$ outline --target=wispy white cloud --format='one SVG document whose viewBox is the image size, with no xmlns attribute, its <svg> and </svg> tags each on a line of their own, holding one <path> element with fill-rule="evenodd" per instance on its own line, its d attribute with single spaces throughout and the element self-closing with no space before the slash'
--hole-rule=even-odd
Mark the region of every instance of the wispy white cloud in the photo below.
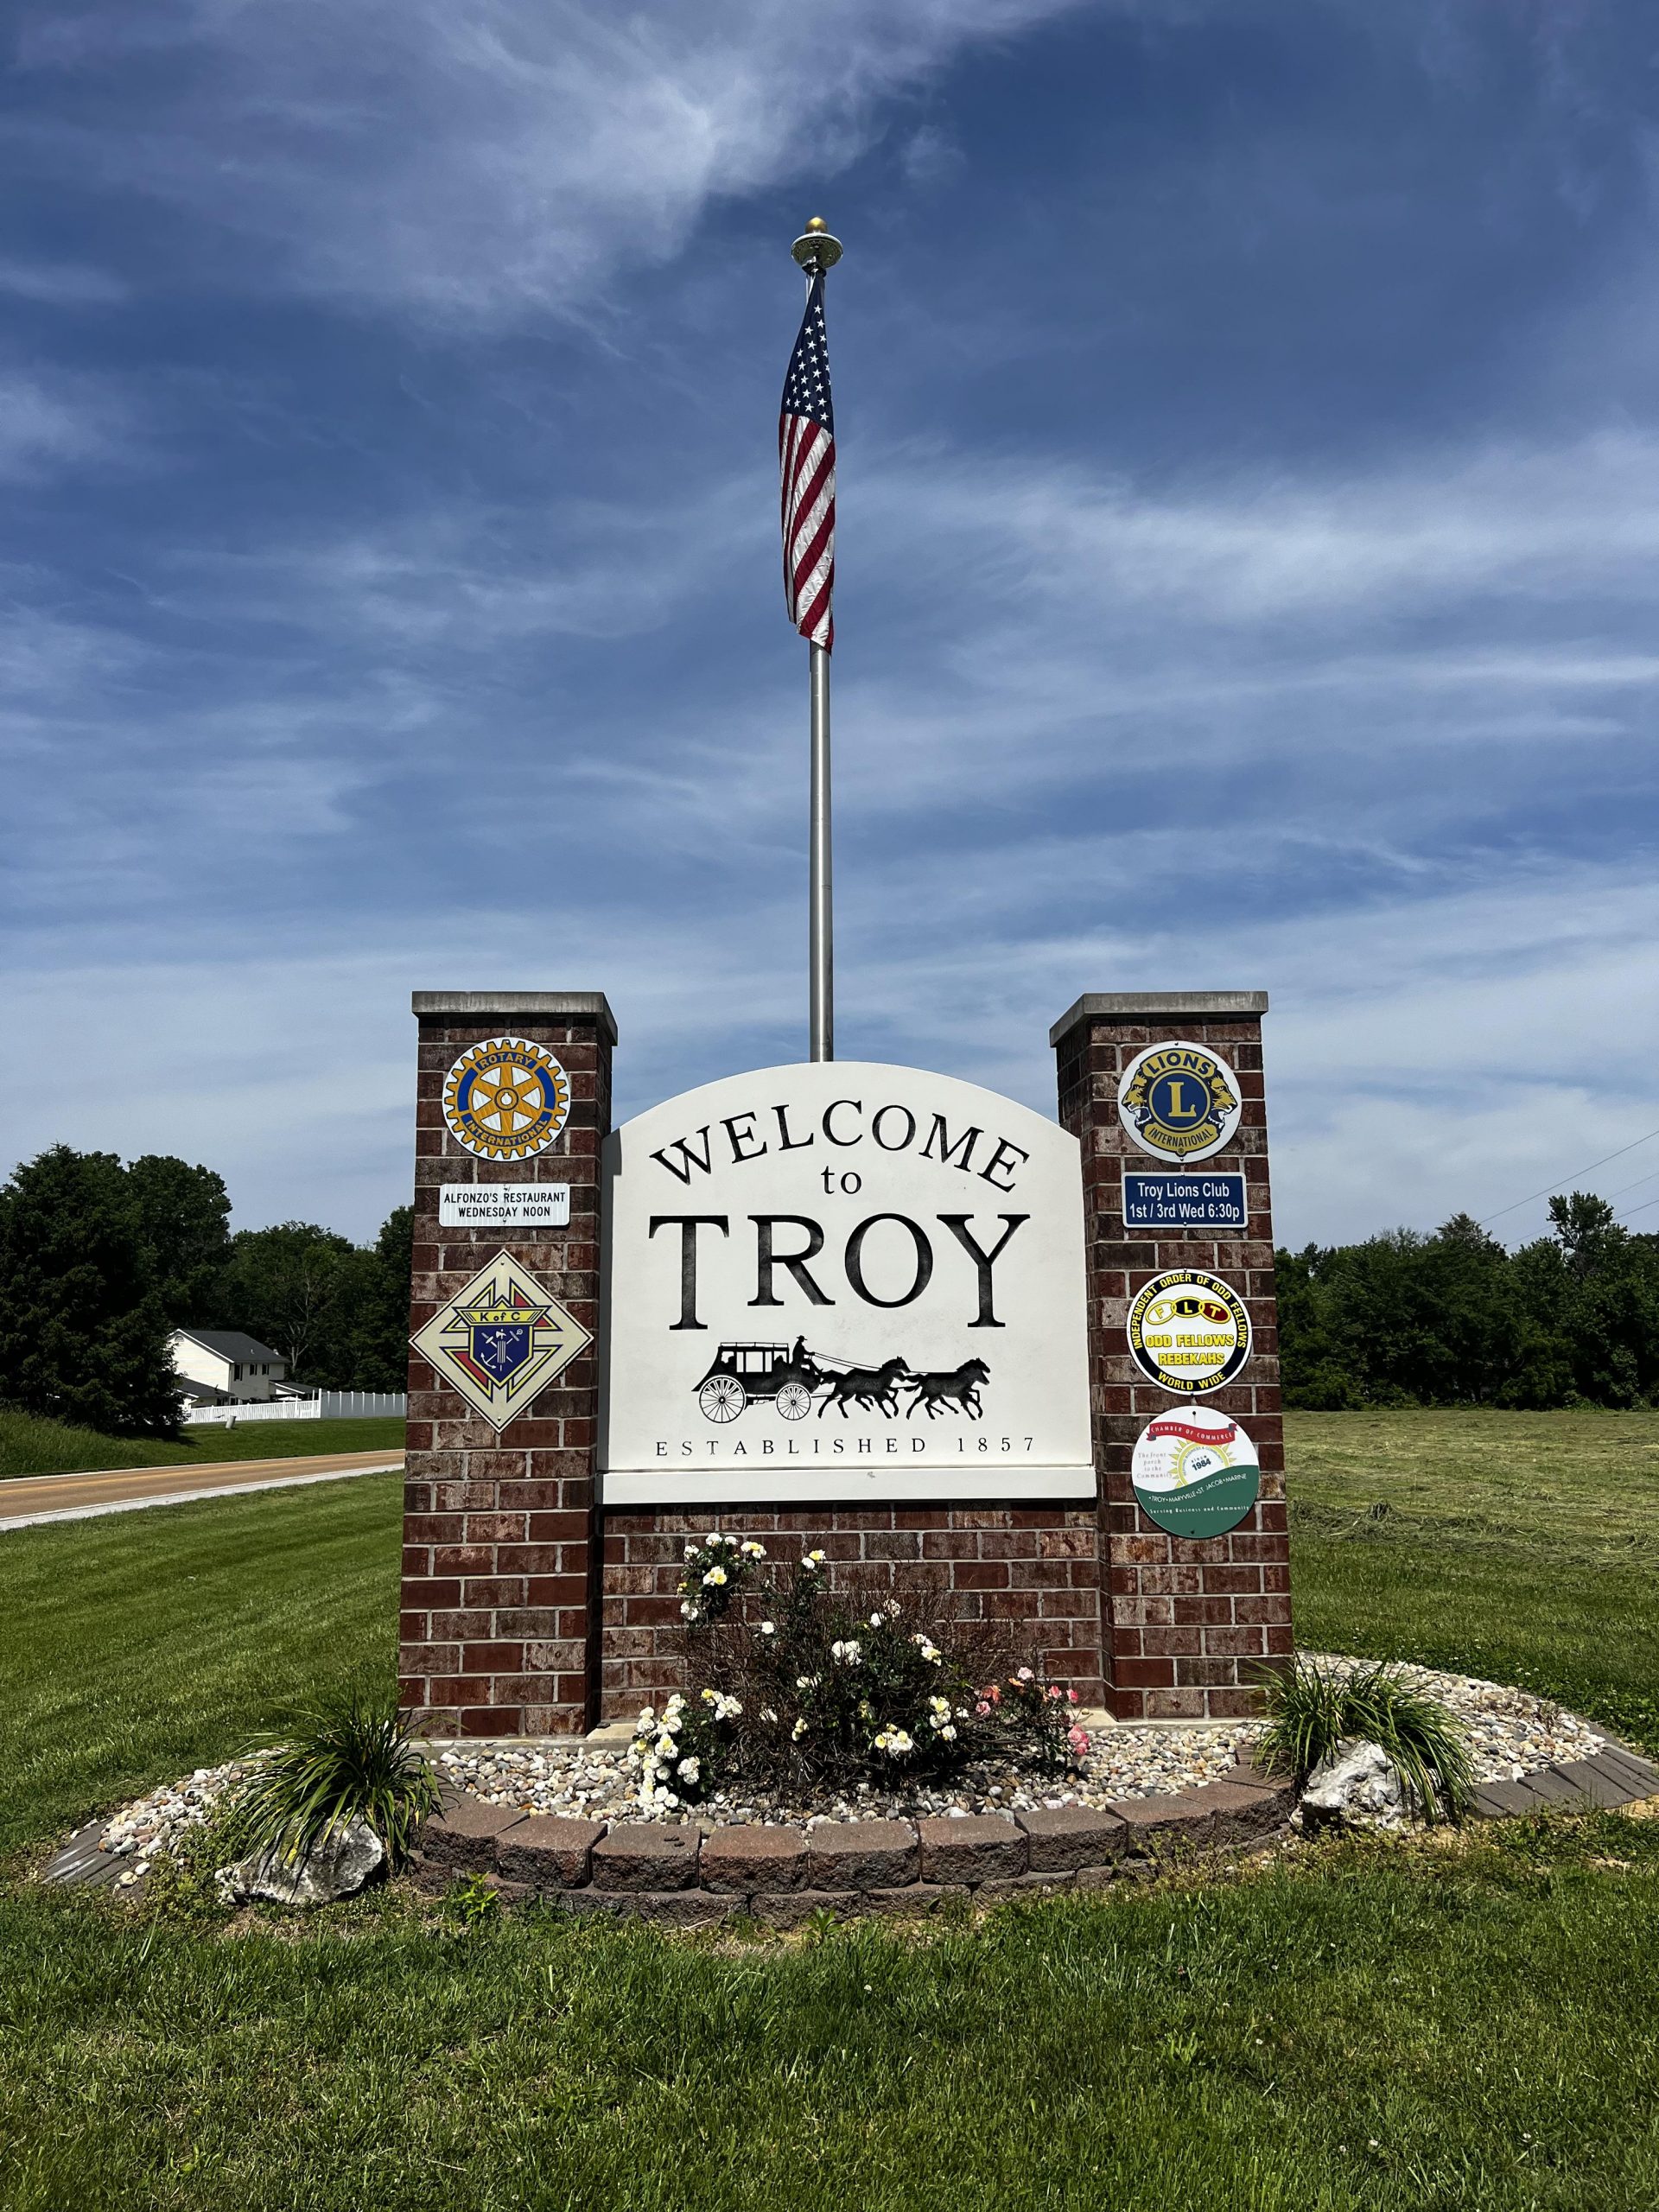
<svg viewBox="0 0 1659 2212">
<path fill-rule="evenodd" d="M 0 480 L 28 482 L 92 462 L 105 463 L 132 454 L 134 430 L 130 408 L 125 398 L 105 379 L 59 370 L 48 376 L 0 366 Z"/>
<path fill-rule="evenodd" d="M 20 65 L 44 83 L 129 48 L 188 54 L 149 124 L 112 137 L 92 124 L 36 115 L 22 134 L 34 156 L 177 203 L 276 251 L 259 273 L 342 298 L 484 320 L 582 307 L 619 265 L 652 266 L 679 251 L 710 199 L 834 174 L 865 143 L 875 106 L 973 44 L 1013 35 L 1081 5 L 1081 0 L 704 0 L 694 10 L 658 0 L 622 10 L 588 0 L 296 0 L 280 11 L 200 0 L 176 0 L 140 16 L 111 4 L 32 22 L 19 46 Z"/>
</svg>

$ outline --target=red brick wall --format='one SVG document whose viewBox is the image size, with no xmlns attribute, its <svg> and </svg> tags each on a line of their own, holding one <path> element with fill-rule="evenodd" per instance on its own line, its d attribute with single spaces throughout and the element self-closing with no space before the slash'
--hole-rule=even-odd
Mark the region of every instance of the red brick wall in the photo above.
<svg viewBox="0 0 1659 2212">
<path fill-rule="evenodd" d="M 850 1570 L 890 1586 L 901 1603 L 921 1585 L 957 1618 L 1012 1623 L 1051 1673 L 1077 1688 L 1084 1703 L 1098 1703 L 1102 1693 L 1096 1516 L 1092 1507 L 1032 1506 L 805 1508 L 680 1513 L 618 1510 L 605 1516 L 602 1715 L 630 1718 L 641 1701 L 682 1685 L 670 1648 L 679 1618 L 678 1583 L 684 1543 L 714 1528 L 763 1541 L 772 1557 L 784 1562 L 819 1547 L 829 1555 L 832 1583 Z"/>
<path fill-rule="evenodd" d="M 578 1732 L 593 1723 L 599 1685 L 588 1632 L 598 1563 L 593 1478 L 597 1409 L 597 1349 L 589 1349 L 499 1435 L 436 1379 L 424 1359 L 410 1355 L 400 1648 L 404 1703 L 419 1713 L 430 1732 L 482 1735 Z M 613 1019 L 599 994 L 416 994 L 419 1049 L 411 1332 L 504 1245 L 596 1337 L 599 1330 L 599 1146 L 610 1124 Z M 503 1165 L 476 1160 L 448 1136 L 440 1107 L 444 1075 L 464 1049 L 509 1032 L 552 1048 L 571 1079 L 572 1109 L 559 1140 L 532 1161 Z M 567 1182 L 572 1190 L 570 1225 L 543 1243 L 524 1243 L 495 1230 L 439 1230 L 438 1191 L 442 1182 Z"/>
<path fill-rule="evenodd" d="M 1084 1143 L 1091 1381 L 1096 1464 L 1102 1473 L 1101 1532 L 1107 1573 L 1105 1661 L 1108 1704 L 1121 1718 L 1230 1716 L 1251 1709 L 1253 1675 L 1264 1659 L 1286 1657 L 1293 1649 L 1261 1018 L 1263 995 L 1121 995 L 1084 998 L 1055 1030 L 1061 1120 Z M 1124 1328 L 1129 1301 L 1155 1273 L 1188 1264 L 1223 1277 L 1244 1300 L 1252 1321 L 1253 1353 L 1236 1385 L 1205 1395 L 1201 1402 L 1241 1421 L 1257 1446 L 1262 1470 L 1261 1497 L 1249 1516 L 1229 1535 L 1198 1541 L 1169 1535 L 1139 1511 L 1129 1478 L 1134 1442 L 1148 1419 L 1183 1400 L 1144 1380 L 1129 1353 Z M 1121 1128 L 1116 1101 L 1120 1071 L 1147 1045 L 1183 1039 L 1216 1049 L 1238 1072 L 1243 1109 L 1233 1144 L 1202 1163 L 1205 1170 L 1242 1169 L 1247 1177 L 1248 1233 L 1229 1238 L 1126 1236 L 1122 1217 L 1121 1166 L 1159 1166 Z"/>
</svg>

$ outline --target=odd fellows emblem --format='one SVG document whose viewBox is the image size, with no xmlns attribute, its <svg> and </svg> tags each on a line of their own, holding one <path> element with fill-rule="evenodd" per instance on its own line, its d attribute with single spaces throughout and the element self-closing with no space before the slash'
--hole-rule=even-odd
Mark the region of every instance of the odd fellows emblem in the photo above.
<svg viewBox="0 0 1659 2212">
<path fill-rule="evenodd" d="M 489 1160 L 519 1160 L 535 1157 L 553 1143 L 563 1128 L 571 1105 L 569 1080 L 559 1061 L 542 1045 L 506 1035 L 486 1040 L 469 1048 L 450 1068 L 443 1084 L 442 1105 L 446 1125 L 454 1140 L 474 1156 Z"/>
<path fill-rule="evenodd" d="M 499 1432 L 528 1408 L 533 1399 L 593 1342 L 592 1335 L 505 1251 L 500 1251 L 410 1338 L 411 1345 L 429 1361 L 442 1382 L 454 1389 Z"/>
<path fill-rule="evenodd" d="M 1246 1308 L 1233 1290 L 1217 1276 L 1196 1271 L 1178 1270 L 1161 1274 L 1145 1285 L 1133 1300 L 1126 1325 L 1130 1351 L 1144 1376 L 1169 1390 L 1187 1395 L 1203 1394 L 1222 1388 L 1240 1371 L 1250 1352 L 1250 1327 Z"/>
<path fill-rule="evenodd" d="M 1227 1063 L 1200 1046 L 1178 1041 L 1153 1046 L 1137 1054 L 1120 1078 L 1118 1101 L 1121 1122 L 1141 1148 L 1165 1160 L 1184 1164 L 1198 1162 L 1223 1148 L 1231 1139 L 1240 1119 L 1241 1098 L 1237 1076 Z"/>
<path fill-rule="evenodd" d="M 1218 1537 L 1236 1526 L 1253 1509 L 1260 1490 L 1256 1448 L 1243 1430 L 1225 1416 L 1205 1406 L 1194 1406 L 1157 1415 L 1143 1431 L 1133 1451 L 1132 1478 L 1139 1506 L 1158 1526 L 1179 1537 L 1196 1538 Z"/>
</svg>

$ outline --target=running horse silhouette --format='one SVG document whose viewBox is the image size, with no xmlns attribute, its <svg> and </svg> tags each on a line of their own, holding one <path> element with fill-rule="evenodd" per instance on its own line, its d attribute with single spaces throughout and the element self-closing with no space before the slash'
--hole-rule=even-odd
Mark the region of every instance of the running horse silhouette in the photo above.
<svg viewBox="0 0 1659 2212">
<path fill-rule="evenodd" d="M 821 1380 L 829 1384 L 829 1395 L 819 1402 L 819 1419 L 832 1403 L 839 1406 L 845 1419 L 849 1402 L 855 1402 L 874 1410 L 879 1409 L 890 1417 L 896 1417 L 899 1409 L 894 1386 L 912 1373 L 902 1357 L 887 1360 L 879 1370 L 854 1367 L 841 1374 L 821 1373 Z"/>
<path fill-rule="evenodd" d="M 953 1402 L 972 1419 L 983 1418 L 978 1395 L 980 1386 L 988 1382 L 989 1370 L 983 1361 L 975 1357 L 953 1370 L 912 1373 L 907 1380 L 915 1393 L 908 1409 L 908 1417 L 913 1417 L 918 1407 L 925 1405 L 931 1421 Z"/>
</svg>

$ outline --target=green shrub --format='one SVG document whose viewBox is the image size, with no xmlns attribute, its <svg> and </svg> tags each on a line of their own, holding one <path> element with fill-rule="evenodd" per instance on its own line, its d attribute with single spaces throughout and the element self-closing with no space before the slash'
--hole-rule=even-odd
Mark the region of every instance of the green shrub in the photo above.
<svg viewBox="0 0 1659 2212">
<path fill-rule="evenodd" d="M 726 1777 L 800 1790 L 950 1774 L 978 1759 L 1004 1758 L 1059 1772 L 1089 1751 L 1089 1737 L 1076 1721 L 1077 1693 L 1042 1677 L 999 1624 L 940 1618 L 931 1606 L 913 1618 L 881 1587 L 830 1589 L 824 1554 L 810 1551 L 783 1573 L 769 1568 L 764 1546 L 713 1532 L 700 1544 L 687 1544 L 680 1586 L 685 1662 L 697 1688 L 642 1712 L 629 1756 L 645 1810 L 670 1810 L 703 1800 Z"/>
<path fill-rule="evenodd" d="M 1266 1680 L 1268 1726 L 1255 1752 L 1263 1767 L 1292 1774 L 1299 1786 L 1345 1739 L 1361 1739 L 1378 1745 L 1399 1770 L 1414 1807 L 1427 1820 L 1459 1818 L 1471 1799 L 1474 1777 L 1461 1731 L 1445 1707 L 1427 1693 L 1410 1687 L 1392 1662 L 1349 1669 L 1321 1664 L 1299 1655 L 1291 1669 Z"/>
<path fill-rule="evenodd" d="M 302 1862 L 334 1832 L 355 1820 L 363 1820 L 378 1838 L 394 1870 L 405 1859 L 416 1827 L 440 1805 L 439 1790 L 391 1694 L 351 1687 L 315 1710 L 296 1715 L 238 1796 L 236 1808 L 254 1848 L 272 1853 L 291 1866 Z"/>
</svg>

